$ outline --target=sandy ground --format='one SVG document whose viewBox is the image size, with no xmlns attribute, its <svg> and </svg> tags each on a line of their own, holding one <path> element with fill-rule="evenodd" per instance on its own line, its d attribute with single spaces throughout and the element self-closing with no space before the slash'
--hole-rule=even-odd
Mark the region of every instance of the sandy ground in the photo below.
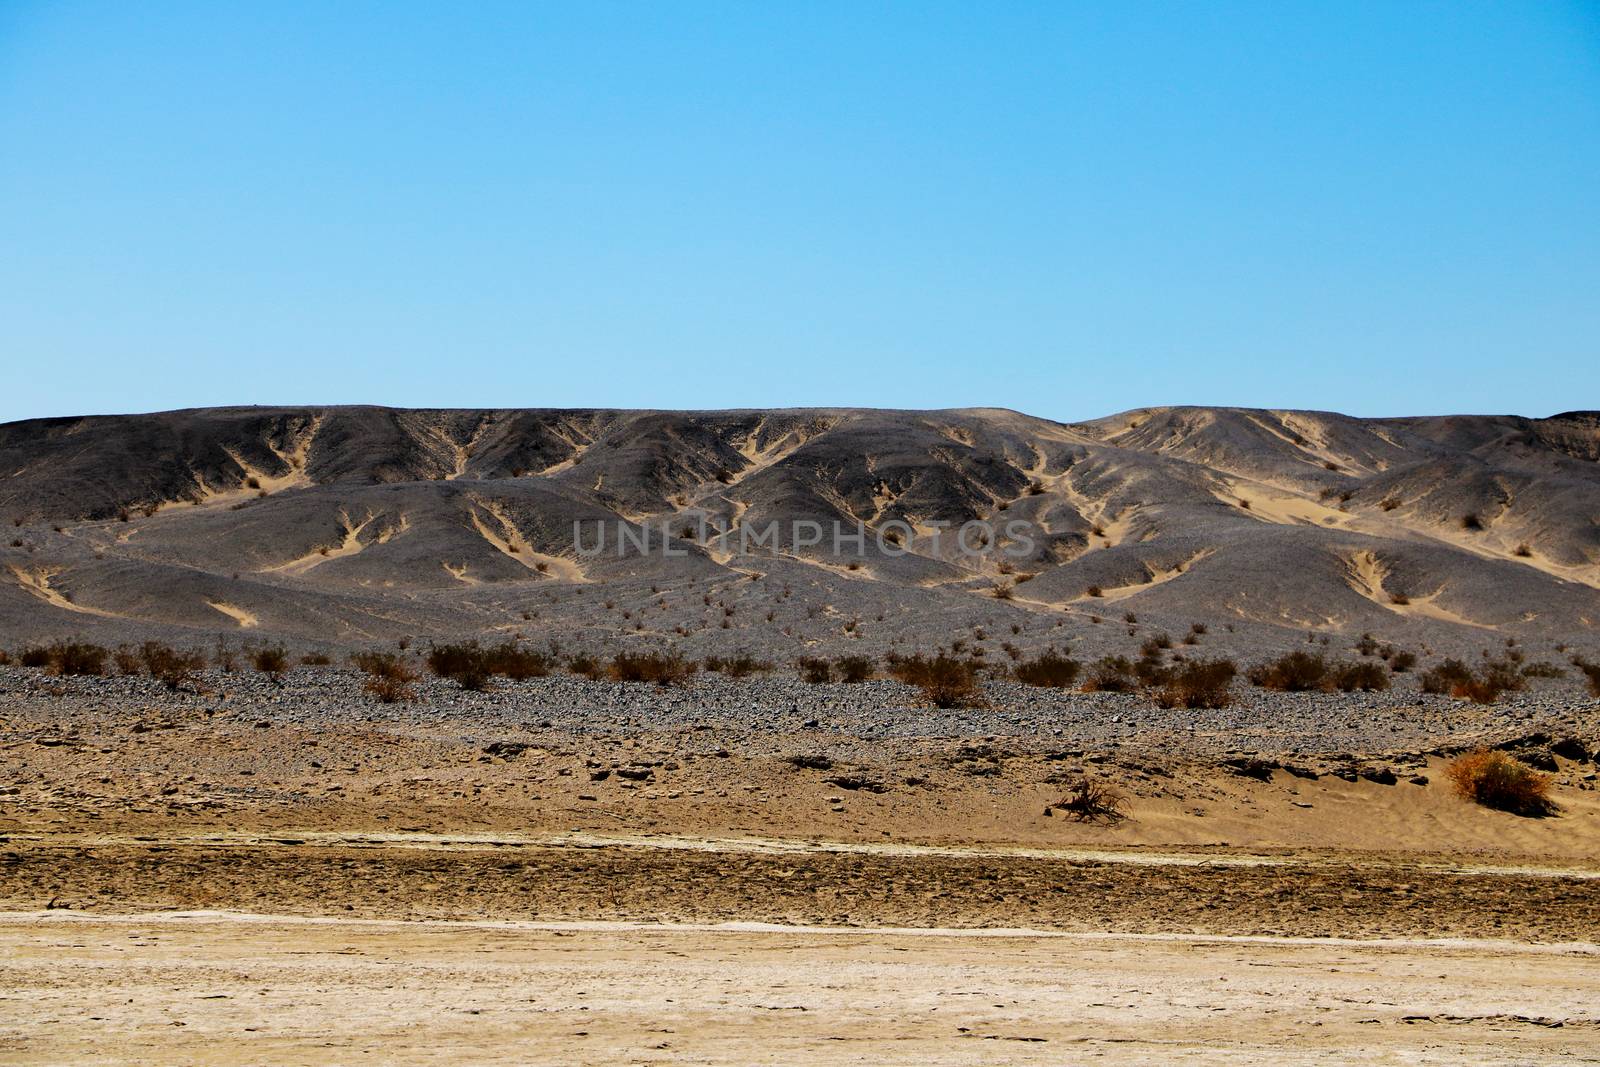
<svg viewBox="0 0 1600 1067">
<path fill-rule="evenodd" d="M 1450 794 L 1438 755 L 1368 752 L 1349 760 L 1397 770 L 1393 783 L 1273 770 L 1263 780 L 1138 744 L 1066 757 L 1007 738 L 935 738 L 889 742 L 694 731 L 617 738 L 524 732 L 511 752 L 504 731 L 446 717 L 402 729 L 371 721 L 321 727 L 221 717 L 163 724 L 110 707 L 68 724 L 13 719 L 0 747 L 0 1010 L 0 1063 L 1066 1063 L 1104 1057 L 1123 1062 L 1600 1062 L 1600 804 L 1592 763 L 1562 759 L 1553 778 L 1559 816 L 1533 820 L 1481 809 Z M 1043 810 L 1077 773 L 1115 784 L 1128 797 L 1126 820 L 1080 824 Z M 826 747 L 835 760 L 827 769 L 793 765 L 788 757 Z"/>
<path fill-rule="evenodd" d="M 1064 1063 L 1106 1058 L 1125 1063 L 1594 1062 L 1600 1046 L 1593 1006 L 1600 945 L 1533 947 L 1500 942 L 1329 941 L 810 928 L 762 930 L 725 927 L 332 921 L 205 913 L 118 917 L 11 914 L 0 917 L 0 1062 L 272 1064 L 283 1063 L 482 1063 L 909 1064 Z"/>
</svg>

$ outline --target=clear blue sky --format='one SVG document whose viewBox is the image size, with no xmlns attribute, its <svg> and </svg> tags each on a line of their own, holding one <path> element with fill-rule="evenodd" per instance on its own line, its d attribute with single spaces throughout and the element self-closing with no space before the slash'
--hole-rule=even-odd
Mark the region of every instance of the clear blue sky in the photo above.
<svg viewBox="0 0 1600 1067">
<path fill-rule="evenodd" d="M 1592 3 L 690 3 L 43 3 L 0 1 L 0 419 L 218 404 L 367 402 L 416 406 L 1007 406 L 1066 420 L 1167 402 L 1312 407 L 1366 414 L 1553 411 L 1600 406 L 1600 5 Z"/>
</svg>

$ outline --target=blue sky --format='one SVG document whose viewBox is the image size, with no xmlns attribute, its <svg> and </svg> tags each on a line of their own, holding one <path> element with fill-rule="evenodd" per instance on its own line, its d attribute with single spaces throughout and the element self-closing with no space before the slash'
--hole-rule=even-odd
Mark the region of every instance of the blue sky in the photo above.
<svg viewBox="0 0 1600 1067">
<path fill-rule="evenodd" d="M 0 419 L 235 403 L 377 403 L 416 406 L 1007 406 L 1063 421 L 1171 402 L 1321 408 L 1366 415 L 1478 412 L 1539 414 L 1600 405 L 1600 5 L 1593 3 L 603 3 L 0 3 Z"/>
</svg>

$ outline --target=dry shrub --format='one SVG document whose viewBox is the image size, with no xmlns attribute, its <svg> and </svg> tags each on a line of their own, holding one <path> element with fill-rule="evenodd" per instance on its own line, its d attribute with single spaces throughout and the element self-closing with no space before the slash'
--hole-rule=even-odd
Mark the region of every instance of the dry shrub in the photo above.
<svg viewBox="0 0 1600 1067">
<path fill-rule="evenodd" d="M 1081 688 L 1083 692 L 1104 692 L 1123 693 L 1132 692 L 1138 685 L 1135 675 L 1135 666 L 1124 657 L 1116 656 L 1108 656 L 1099 660 L 1093 665 L 1085 682 Z"/>
<path fill-rule="evenodd" d="M 1269 663 L 1257 665 L 1249 671 L 1249 680 L 1256 686 L 1267 689 L 1286 692 L 1303 692 L 1323 688 L 1329 672 L 1329 667 L 1325 659 L 1319 654 L 1297 651 L 1284 655 Z"/>
<path fill-rule="evenodd" d="M 846 683 L 857 684 L 867 681 L 873 676 L 875 669 L 875 661 L 870 657 L 862 655 L 849 655 L 838 658 L 834 663 L 839 679 Z"/>
<path fill-rule="evenodd" d="M 1127 817 L 1124 809 L 1126 801 L 1122 794 L 1111 786 L 1084 777 L 1074 784 L 1069 793 L 1046 809 L 1047 813 L 1052 809 L 1062 811 L 1079 822 L 1119 822 Z"/>
<path fill-rule="evenodd" d="M 889 663 L 890 674 L 901 682 L 917 687 L 928 700 L 939 708 L 967 707 L 976 705 L 980 697 L 976 667 L 970 660 L 962 659 L 943 652 L 931 657 L 915 654 L 911 656 L 896 656 Z"/>
<path fill-rule="evenodd" d="M 1516 548 L 1513 553 L 1516 557 L 1523 558 L 1530 558 L 1533 554 L 1531 546 L 1526 543 L 1521 543 Z"/>
<path fill-rule="evenodd" d="M 481 691 L 487 689 L 492 675 L 487 655 L 475 640 L 456 644 L 435 645 L 430 648 L 426 660 L 428 668 L 437 676 L 451 679 L 464 689 L 471 691 Z"/>
<path fill-rule="evenodd" d="M 484 666 L 491 675 L 500 675 L 512 680 L 524 680 L 549 675 L 552 665 L 552 658 L 545 653 L 523 648 L 514 641 L 509 640 L 483 650 Z"/>
<path fill-rule="evenodd" d="M 1330 672 L 1330 677 L 1333 687 L 1343 692 L 1387 690 L 1390 684 L 1388 673 L 1381 664 L 1369 661 L 1335 665 Z"/>
<path fill-rule="evenodd" d="M 125 645 L 119 647 L 112 655 L 112 660 L 119 674 L 125 676 L 135 676 L 142 673 L 144 665 L 138 651 Z"/>
<path fill-rule="evenodd" d="M 1437 693 L 1446 692 L 1455 697 L 1481 704 L 1494 704 L 1504 693 L 1521 691 L 1526 685 L 1521 668 L 1509 660 L 1488 660 L 1475 670 L 1458 660 L 1449 659 L 1422 675 L 1423 692 Z"/>
<path fill-rule="evenodd" d="M 58 641 L 46 647 L 25 649 L 20 656 L 21 665 L 28 667 L 43 667 L 48 673 L 59 676 L 100 676 L 105 674 L 110 653 L 106 648 L 91 643 Z"/>
<path fill-rule="evenodd" d="M 1104 593 L 1103 589 L 1099 584 L 1089 586 L 1086 590 L 1086 596 L 1093 598 L 1098 598 L 1103 597 Z"/>
<path fill-rule="evenodd" d="M 1459 685 L 1470 683 L 1473 677 L 1471 668 L 1458 659 L 1447 658 L 1440 664 L 1423 672 L 1420 679 L 1423 692 L 1434 694 L 1450 694 Z"/>
<path fill-rule="evenodd" d="M 1400 650 L 1392 652 L 1388 658 L 1389 669 L 1395 673 L 1405 673 L 1415 666 L 1418 658 L 1414 652 Z"/>
<path fill-rule="evenodd" d="M 194 683 L 196 674 L 205 667 L 205 654 L 195 651 L 179 651 L 159 642 L 150 641 L 141 646 L 139 655 L 145 669 L 151 677 L 161 682 L 167 688 L 174 691 Z"/>
<path fill-rule="evenodd" d="M 353 664 L 368 676 L 363 684 L 363 690 L 374 696 L 382 703 L 408 702 L 416 699 L 417 694 L 413 686 L 419 677 L 416 671 L 399 655 L 383 652 L 363 652 L 352 657 Z"/>
<path fill-rule="evenodd" d="M 833 680 L 831 663 L 825 659 L 817 657 L 802 657 L 796 660 L 795 667 L 802 680 L 809 684 L 824 684 L 829 683 Z"/>
<path fill-rule="evenodd" d="M 738 679 L 757 673 L 767 673 L 773 670 L 774 665 L 768 661 L 758 659 L 746 652 L 741 652 L 735 656 L 729 657 L 710 656 L 704 660 L 702 666 L 705 670 L 722 674 L 728 677 Z"/>
<path fill-rule="evenodd" d="M 275 646 L 256 649 L 250 653 L 250 660 L 255 670 L 279 678 L 289 667 L 289 656 L 284 648 Z"/>
<path fill-rule="evenodd" d="M 1539 661 L 1522 666 L 1521 672 L 1524 678 L 1560 679 L 1566 676 L 1566 671 L 1556 665 L 1543 661 Z"/>
<path fill-rule="evenodd" d="M 1585 675 L 1589 694 L 1600 698 L 1600 663 L 1591 662 L 1581 657 L 1575 657 L 1572 662 Z"/>
<path fill-rule="evenodd" d="M 1237 673 L 1237 666 L 1229 659 L 1199 660 L 1188 662 L 1170 672 L 1165 681 L 1155 694 L 1156 703 L 1163 708 L 1217 709 L 1228 706 L 1231 700 L 1231 683 Z"/>
<path fill-rule="evenodd" d="M 1550 779 L 1523 763 L 1502 752 L 1479 748 L 1454 760 L 1447 769 L 1447 773 L 1459 795 L 1480 805 L 1525 816 L 1545 816 L 1560 810 L 1548 797 Z"/>
<path fill-rule="evenodd" d="M 696 670 L 696 664 L 685 660 L 676 652 L 668 653 L 650 652 L 646 653 L 622 652 L 614 656 L 608 667 L 608 675 L 612 680 L 620 682 L 647 682 L 663 686 L 688 684 Z"/>
<path fill-rule="evenodd" d="M 300 664 L 308 666 L 327 666 L 331 665 L 332 661 L 331 657 L 324 653 L 308 653 L 300 657 Z"/>
<path fill-rule="evenodd" d="M 591 680 L 599 680 L 605 676 L 606 670 L 605 666 L 598 658 L 586 653 L 579 653 L 568 658 L 566 666 L 569 672 Z"/>
<path fill-rule="evenodd" d="M 1081 664 L 1051 649 L 1041 652 L 1031 659 L 1019 662 L 1014 669 L 1014 675 L 1018 681 L 1030 686 L 1064 688 L 1072 686 L 1081 673 Z"/>
</svg>

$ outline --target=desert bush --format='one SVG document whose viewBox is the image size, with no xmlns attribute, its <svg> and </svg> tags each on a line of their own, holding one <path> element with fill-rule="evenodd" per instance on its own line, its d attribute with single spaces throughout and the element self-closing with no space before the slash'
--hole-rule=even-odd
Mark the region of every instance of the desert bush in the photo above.
<svg viewBox="0 0 1600 1067">
<path fill-rule="evenodd" d="M 1126 801 L 1122 794 L 1112 787 L 1084 777 L 1074 784 L 1068 794 L 1047 808 L 1047 812 L 1051 809 L 1060 810 L 1080 822 L 1118 822 L 1127 817 L 1124 809 Z"/>
<path fill-rule="evenodd" d="M 384 652 L 363 652 L 352 656 L 352 663 L 367 676 L 363 684 L 363 690 L 374 696 L 382 703 L 410 702 L 417 697 L 414 685 L 419 676 L 407 661 L 397 654 Z"/>
<path fill-rule="evenodd" d="M 44 648 L 29 648 L 24 650 L 20 657 L 23 666 L 42 667 L 50 674 L 61 676 L 100 676 L 105 674 L 110 653 L 106 648 L 91 643 L 58 641 Z"/>
<path fill-rule="evenodd" d="M 1386 690 L 1390 685 L 1388 673 L 1380 663 L 1368 661 L 1334 665 L 1330 671 L 1330 680 L 1334 688 L 1344 692 Z"/>
<path fill-rule="evenodd" d="M 552 665 L 552 657 L 544 653 L 524 648 L 511 640 L 507 640 L 498 645 L 491 646 L 483 650 L 483 665 L 490 675 L 500 675 L 512 680 L 524 680 L 549 675 Z"/>
<path fill-rule="evenodd" d="M 5 649 L 0 649 L 0 666 L 5 666 L 10 664 L 11 660 L 10 654 Z"/>
<path fill-rule="evenodd" d="M 991 592 L 994 598 L 1002 600 L 1011 600 L 1014 595 L 1014 584 L 1003 582 L 997 582 L 992 585 Z"/>
<path fill-rule="evenodd" d="M 1589 661 L 1579 655 L 1572 660 L 1573 664 L 1585 675 L 1589 692 L 1592 696 L 1600 697 L 1600 664 Z"/>
<path fill-rule="evenodd" d="M 327 666 L 331 665 L 332 661 L 331 657 L 324 653 L 309 653 L 301 656 L 299 661 L 301 665 L 312 666 Z"/>
<path fill-rule="evenodd" d="M 150 641 L 141 646 L 139 655 L 145 669 L 151 677 L 159 681 L 169 690 L 176 691 L 186 686 L 194 686 L 198 672 L 205 667 L 206 656 L 200 651 L 181 651 L 156 641 Z"/>
<path fill-rule="evenodd" d="M 901 682 L 917 687 L 928 700 L 940 709 L 971 706 L 977 703 L 980 697 L 976 667 L 971 661 L 941 652 L 931 658 L 920 654 L 893 657 L 888 664 L 891 675 Z"/>
<path fill-rule="evenodd" d="M 1085 692 L 1106 692 L 1123 693 L 1132 692 L 1137 686 L 1133 665 L 1124 657 L 1114 656 L 1100 658 L 1091 668 L 1081 689 Z"/>
<path fill-rule="evenodd" d="M 431 646 L 426 659 L 427 667 L 437 676 L 455 681 L 461 688 L 471 691 L 481 691 L 487 688 L 492 675 L 487 655 L 476 640 L 461 643 Z"/>
<path fill-rule="evenodd" d="M 1504 693 L 1519 691 L 1526 685 L 1521 669 L 1510 660 L 1487 660 L 1476 670 L 1457 659 L 1446 659 L 1443 663 L 1425 672 L 1421 677 L 1423 691 L 1429 693 L 1444 693 L 1480 704 L 1495 703 Z"/>
<path fill-rule="evenodd" d="M 1325 659 L 1319 654 L 1297 651 L 1284 655 L 1273 661 L 1253 667 L 1248 676 L 1251 683 L 1265 689 L 1287 692 L 1303 692 L 1323 688 L 1330 669 Z"/>
<path fill-rule="evenodd" d="M 769 673 L 773 668 L 773 663 L 758 659 L 747 652 L 741 652 L 734 656 L 728 657 L 711 656 L 705 659 L 702 665 L 705 670 L 722 674 L 730 678 L 742 678 L 755 673 Z"/>
<path fill-rule="evenodd" d="M 121 676 L 135 676 L 143 673 L 144 663 L 137 650 L 123 644 L 112 653 L 112 661 Z"/>
<path fill-rule="evenodd" d="M 1423 692 L 1433 694 L 1450 694 L 1457 685 L 1469 683 L 1473 676 L 1471 668 L 1460 660 L 1448 657 L 1440 664 L 1423 672 L 1420 681 Z"/>
<path fill-rule="evenodd" d="M 691 680 L 696 670 L 696 663 L 684 660 L 678 653 L 642 652 L 619 652 L 611 661 L 606 672 L 612 680 L 620 682 L 648 682 L 663 686 L 685 684 Z"/>
<path fill-rule="evenodd" d="M 1089 586 L 1086 590 L 1086 595 L 1092 598 L 1098 598 L 1103 597 L 1104 593 L 1103 589 L 1099 584 Z"/>
<path fill-rule="evenodd" d="M 867 681 L 872 677 L 875 669 L 875 661 L 870 657 L 862 655 L 849 655 L 838 658 L 835 662 L 836 671 L 840 680 L 846 683 L 857 684 Z"/>
<path fill-rule="evenodd" d="M 604 664 L 597 658 L 586 653 L 579 653 L 568 658 L 566 667 L 569 672 L 591 680 L 598 680 L 604 676 L 606 672 Z"/>
<path fill-rule="evenodd" d="M 272 646 L 255 649 L 250 654 L 250 661 L 256 671 L 278 678 L 288 669 L 289 663 L 288 653 L 283 647 Z"/>
<path fill-rule="evenodd" d="M 1503 752 L 1479 748 L 1454 760 L 1447 768 L 1447 774 L 1459 796 L 1484 806 L 1526 816 L 1542 816 L 1554 813 L 1557 809 L 1549 797 L 1549 778 Z"/>
<path fill-rule="evenodd" d="M 1389 669 L 1395 673 L 1405 673 L 1415 666 L 1417 659 L 1416 653 L 1401 650 L 1392 652 L 1388 657 Z"/>
<path fill-rule="evenodd" d="M 832 681 L 832 665 L 827 659 L 816 657 L 801 657 L 795 661 L 796 670 L 802 680 L 809 684 L 825 684 Z"/>
<path fill-rule="evenodd" d="M 1513 553 L 1516 557 L 1523 558 L 1530 558 L 1533 554 L 1531 546 L 1526 543 L 1520 543 L 1516 548 Z"/>
<path fill-rule="evenodd" d="M 1231 682 L 1237 674 L 1237 666 L 1229 659 L 1189 661 L 1171 671 L 1155 694 L 1157 705 L 1167 708 L 1213 709 L 1227 707 L 1231 700 Z"/>
<path fill-rule="evenodd" d="M 1461 517 L 1460 523 L 1462 528 L 1469 531 L 1478 531 L 1483 529 L 1482 521 L 1476 513 L 1469 513 Z"/>
<path fill-rule="evenodd" d="M 1072 686 L 1081 674 L 1082 668 L 1080 663 L 1049 648 L 1039 653 L 1031 659 L 1018 662 L 1014 669 L 1014 675 L 1018 681 L 1030 686 L 1064 688 Z"/>
<path fill-rule="evenodd" d="M 1566 673 L 1562 668 L 1548 662 L 1541 661 L 1527 664 L 1521 668 L 1524 678 L 1556 679 L 1565 677 Z"/>
</svg>

